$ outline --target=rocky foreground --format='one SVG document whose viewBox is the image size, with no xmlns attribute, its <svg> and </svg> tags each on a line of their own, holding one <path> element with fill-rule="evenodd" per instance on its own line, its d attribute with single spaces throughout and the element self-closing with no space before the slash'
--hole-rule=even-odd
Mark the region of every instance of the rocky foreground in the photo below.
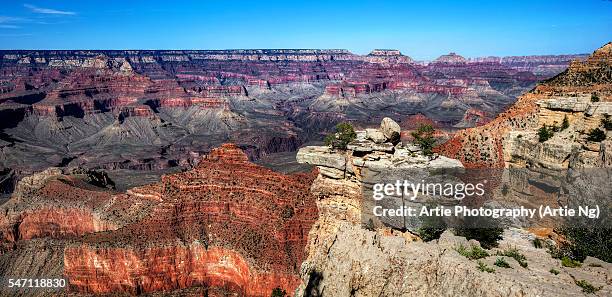
<svg viewBox="0 0 612 297">
<path fill-rule="evenodd" d="M 488 255 L 477 261 L 469 259 L 458 252 L 459 247 L 481 247 L 478 242 L 453 235 L 451 231 L 447 231 L 437 240 L 425 243 L 414 233 L 400 231 L 394 228 L 367 226 L 363 220 L 363 212 L 370 210 L 364 204 L 362 189 L 366 182 L 364 172 L 386 170 L 396 168 L 421 168 L 426 170 L 464 168 L 460 161 L 437 155 L 426 157 L 416 145 L 391 144 L 391 132 L 399 132 L 399 126 L 386 118 L 380 128 L 357 132 L 357 139 L 348 144 L 346 151 L 340 151 L 327 147 L 304 147 L 298 153 L 298 161 L 319 167 L 319 173 L 310 190 L 317 198 L 319 218 L 309 233 L 309 255 L 301 269 L 302 283 L 296 292 L 296 296 L 553 296 L 575 296 L 584 294 L 582 288 L 576 285 L 576 281 L 585 280 L 600 289 L 596 296 L 606 296 L 612 293 L 612 265 L 594 258 L 587 258 L 582 267 L 574 268 L 563 267 L 560 260 L 554 259 L 544 248 L 535 248 L 532 242 L 537 236 L 521 229 L 507 229 L 498 247 L 488 251 Z M 524 267 L 510 257 L 494 255 L 510 249 L 516 249 L 525 256 L 528 264 Z M 510 268 L 501 268 L 493 265 L 499 257 L 510 263 Z M 487 272 L 477 269 L 480 264 L 495 270 Z"/>
</svg>

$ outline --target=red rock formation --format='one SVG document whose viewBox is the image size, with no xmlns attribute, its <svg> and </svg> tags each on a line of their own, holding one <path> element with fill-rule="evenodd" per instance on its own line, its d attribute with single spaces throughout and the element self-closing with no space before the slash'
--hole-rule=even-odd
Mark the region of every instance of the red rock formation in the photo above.
<svg viewBox="0 0 612 297">
<path fill-rule="evenodd" d="M 43 237 L 60 238 L 80 236 L 89 233 L 117 229 L 121 223 L 101 214 L 95 210 L 104 205 L 109 208 L 120 205 L 122 199 L 115 199 L 110 192 L 87 185 L 78 178 L 70 176 L 64 176 L 57 172 L 50 174 L 44 173 L 38 174 L 41 185 L 28 190 L 18 189 L 12 200 L 3 205 L 4 211 L 0 219 L 0 239 L 11 242 Z"/>
<path fill-rule="evenodd" d="M 402 128 L 402 130 L 414 130 L 418 128 L 419 126 L 428 124 L 435 128 L 439 128 L 441 126 L 424 115 L 422 114 L 416 114 L 407 117 L 403 120 L 401 121 L 400 125 Z"/>
<path fill-rule="evenodd" d="M 466 110 L 462 122 L 470 123 L 474 123 L 475 126 L 481 126 L 487 123 L 491 120 L 486 114 L 486 113 L 480 110 L 473 108 L 469 108 L 471 109 Z"/>
<path fill-rule="evenodd" d="M 201 244 L 195 243 L 187 246 L 163 246 L 137 250 L 132 248 L 94 248 L 87 246 L 69 247 L 64 252 L 65 273 L 69 278 L 71 290 L 96 294 L 121 292 L 132 294 L 169 291 L 196 286 L 215 287 L 223 288 L 240 296 L 269 296 L 274 288 L 280 287 L 288 291 L 293 290 L 301 283 L 295 274 L 279 272 L 272 273 L 260 272 L 252 268 L 242 255 L 231 250 L 217 247 L 208 248 Z"/>
<path fill-rule="evenodd" d="M 227 101 L 223 99 L 213 98 L 191 97 L 175 97 L 173 98 L 168 98 L 154 99 L 149 101 L 153 106 L 158 107 L 179 107 L 184 108 L 192 106 L 200 106 L 203 108 L 224 108 L 226 109 L 230 107 Z"/>
<path fill-rule="evenodd" d="M 514 128 L 524 129 L 528 127 L 536 129 L 534 119 L 539 109 L 536 103 L 537 100 L 558 96 L 568 96 L 580 94 L 597 94 L 602 101 L 612 101 L 612 84 L 609 70 L 612 63 L 612 43 L 608 43 L 596 51 L 583 62 L 577 61 L 573 62 L 567 70 L 553 78 L 538 85 L 535 89 L 519 98 L 516 103 L 506 111 L 498 115 L 495 119 L 483 126 L 464 130 L 457 133 L 453 138 L 435 150 L 449 157 L 461 160 L 466 167 L 483 168 L 504 168 L 504 163 L 502 141 L 507 132 Z"/>
<path fill-rule="evenodd" d="M 65 274 L 73 290 L 81 292 L 104 293 L 116 292 L 139 293 L 179 289 L 197 285 L 224 287 L 242 296 L 268 296 L 274 288 L 280 287 L 290 292 L 299 285 L 298 269 L 306 254 L 307 233 L 317 217 L 315 202 L 308 189 L 315 174 L 285 176 L 248 162 L 247 156 L 234 145 L 225 145 L 212 151 L 193 171 L 164 176 L 159 186 L 146 190 L 143 197 L 158 197 L 161 201 L 146 219 L 114 231 L 87 235 L 80 242 L 67 248 L 64 255 Z"/>
<path fill-rule="evenodd" d="M 465 58 L 453 52 L 450 53 L 446 55 L 443 55 L 438 58 L 433 62 L 435 63 L 450 63 L 448 64 L 457 63 L 466 63 L 467 61 Z"/>
<path fill-rule="evenodd" d="M 17 231 L 19 236 L 18 240 L 24 240 L 36 238 L 51 237 L 56 238 L 80 236 L 84 234 L 103 231 L 112 230 L 118 228 L 114 224 L 102 220 L 96 217 L 91 211 L 85 210 L 50 207 L 31 211 L 24 212 L 21 216 Z"/>
</svg>

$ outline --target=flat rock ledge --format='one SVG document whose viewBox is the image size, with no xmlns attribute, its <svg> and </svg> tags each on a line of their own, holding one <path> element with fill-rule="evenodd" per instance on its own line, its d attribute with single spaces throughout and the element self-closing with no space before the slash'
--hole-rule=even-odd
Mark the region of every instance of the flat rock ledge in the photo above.
<svg viewBox="0 0 612 297">
<path fill-rule="evenodd" d="M 365 168 L 373 170 L 418 168 L 429 169 L 445 169 L 464 168 L 459 160 L 449 158 L 435 154 L 431 156 L 424 155 L 419 147 L 412 144 L 392 143 L 392 138 L 385 136 L 394 133 L 399 133 L 399 126 L 395 127 L 393 120 L 384 118 L 380 129 L 368 129 L 364 131 L 356 131 L 357 136 L 355 140 L 348 144 L 346 150 L 335 149 L 328 146 L 307 146 L 300 149 L 297 154 L 297 163 L 310 164 L 318 167 L 322 175 L 329 178 L 340 179 L 353 175 Z M 381 132 L 384 127 L 388 133 Z"/>
</svg>

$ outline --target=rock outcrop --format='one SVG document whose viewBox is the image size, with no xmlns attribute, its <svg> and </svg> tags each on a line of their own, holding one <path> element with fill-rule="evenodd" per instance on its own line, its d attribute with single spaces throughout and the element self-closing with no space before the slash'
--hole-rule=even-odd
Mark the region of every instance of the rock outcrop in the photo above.
<svg viewBox="0 0 612 297">
<path fill-rule="evenodd" d="M 576 281 L 586 281 L 599 289 L 598 296 L 605 296 L 612 291 L 609 281 L 612 265 L 590 257 L 584 262 L 593 264 L 575 268 L 564 267 L 544 249 L 533 247 L 534 235 L 521 229 L 506 229 L 498 247 L 488 251 L 488 256 L 477 261 L 466 258 L 457 251 L 460 247 L 480 246 L 478 242 L 455 236 L 448 230 L 437 240 L 424 243 L 406 227 L 398 229 L 377 224 L 368 225 L 364 220 L 367 208 L 363 190 L 367 182 L 364 177 L 364 172 L 400 168 L 421 168 L 428 171 L 437 168 L 464 168 L 458 160 L 441 157 L 429 158 L 422 155 L 419 148 L 411 145 L 397 145 L 387 149 L 388 142 L 377 143 L 367 138 L 368 132 L 357 130 L 357 139 L 348 145 L 346 153 L 326 147 L 304 147 L 298 153 L 298 161 L 315 165 L 319 168 L 319 175 L 312 185 L 311 191 L 316 197 L 320 215 L 310 232 L 309 254 L 301 269 L 302 283 L 296 292 L 296 296 L 444 296 L 458 295 L 493 296 L 573 296 L 583 294 L 582 288 L 576 285 Z M 523 267 L 509 257 L 496 255 L 508 249 L 516 249 L 527 260 L 527 267 Z M 511 264 L 509 269 L 493 265 L 499 257 Z M 495 268 L 490 272 L 477 268 L 480 266 Z M 584 109 L 580 104 L 568 104 L 573 108 Z M 558 102 L 545 102 L 553 106 L 559 106 Z M 547 161 L 539 155 L 540 162 Z"/>
<path fill-rule="evenodd" d="M 466 63 L 467 61 L 465 58 L 453 52 L 450 53 L 446 55 L 443 55 L 437 58 L 434 62 L 435 63 L 446 63 L 450 64 L 457 63 Z"/>
<path fill-rule="evenodd" d="M 493 167 L 522 166 L 531 165 L 552 168 L 569 168 L 600 167 L 605 164 L 604 157 L 598 153 L 609 144 L 610 131 L 606 140 L 600 143 L 595 143 L 588 140 L 588 133 L 595 128 L 603 129 L 603 121 L 612 110 L 612 80 L 610 73 L 612 62 L 611 43 L 595 51 L 585 62 L 574 61 L 567 70 L 555 77 L 540 84 L 532 91 L 520 97 L 516 103 L 492 121 L 483 126 L 458 132 L 453 138 L 441 146 L 438 151 L 445 155 L 459 159 L 468 167 Z M 537 135 L 537 130 L 545 125 L 549 126 L 556 125 L 559 129 L 566 117 L 570 125 L 548 140 L 540 142 Z"/>
<path fill-rule="evenodd" d="M 364 131 L 356 131 L 357 136 L 355 140 L 349 143 L 346 151 L 337 150 L 326 146 L 309 146 L 301 148 L 297 154 L 297 162 L 317 166 L 319 174 L 311 186 L 311 191 L 317 198 L 317 205 L 319 212 L 319 219 L 315 224 L 310 232 L 310 239 L 311 245 L 328 236 L 335 233 L 339 225 L 344 222 L 360 226 L 362 222 L 363 196 L 362 187 L 367 175 L 375 172 L 393 169 L 424 168 L 461 168 L 462 166 L 459 161 L 440 156 L 427 157 L 422 154 L 419 148 L 409 144 L 405 145 L 401 143 L 394 145 L 380 130 L 387 127 L 393 127 L 394 131 L 399 125 L 391 119 L 387 118 L 382 121 L 380 129 L 368 129 Z"/>
<path fill-rule="evenodd" d="M 529 239 L 531 235 L 526 232 L 515 229 L 506 231 L 498 249 L 490 251 L 490 254 L 510 248 L 516 248 L 525 255 L 529 268 L 522 268 L 513 258 L 490 256 L 479 261 L 495 269 L 494 273 L 479 271 L 477 261 L 467 259 L 456 251 L 457 247 L 462 245 L 467 247 L 478 243 L 469 243 L 465 238 L 453 236 L 450 231 L 446 231 L 438 240 L 426 243 L 409 241 L 399 236 L 391 236 L 378 231 L 369 231 L 350 224 L 343 223 L 334 235 L 320 241 L 311 250 L 310 257 L 302 266 L 302 284 L 297 291 L 296 296 L 455 296 L 459 295 L 480 296 L 580 296 L 584 294 L 579 286 L 573 284 L 577 280 L 585 280 L 601 289 L 597 292 L 597 296 L 606 296 L 612 289 L 608 281 L 612 268 L 611 264 L 592 258 L 586 261 L 597 265 L 575 268 L 562 267 L 559 260 L 551 258 L 544 249 L 535 249 Z M 501 268 L 493 265 L 497 258 L 503 258 L 509 263 L 511 268 Z M 552 269 L 558 270 L 558 276 L 548 271 Z"/>
<path fill-rule="evenodd" d="M 12 177 L 1 186 L 5 192 L 13 192 L 14 181 L 49 167 L 66 167 L 79 166 L 112 170 L 149 170 L 154 172 L 191 167 L 198 162 L 198 158 L 224 142 L 234 142 L 245 148 L 252 161 L 279 152 L 294 151 L 303 143 L 318 139 L 338 122 L 348 121 L 372 125 L 387 116 L 397 119 L 421 112 L 446 128 L 460 123 L 462 127 L 480 124 L 471 110 L 478 110 L 487 117 L 492 117 L 541 79 L 549 78 L 558 72 L 535 73 L 529 70 L 549 66 L 561 67 L 568 65 L 572 57 L 524 58 L 530 69 L 520 62 L 503 64 L 504 60 L 419 64 L 396 50 L 375 50 L 363 57 L 344 50 L 234 50 L 212 51 L 12 51 L 0 51 L 0 172 L 10 171 Z"/>
<path fill-rule="evenodd" d="M 247 155 L 235 145 L 226 144 L 206 155 L 197 167 L 189 171 L 163 176 L 161 182 L 130 189 L 124 193 L 92 185 L 86 175 L 65 175 L 54 168 L 26 179 L 17 187 L 19 191 L 3 206 L 0 224 L 5 252 L 0 254 L 0 263 L 11 262 L 6 257 L 27 258 L 38 243 L 46 241 L 55 246 L 48 264 L 11 264 L 15 271 L 2 270 L 2 276 L 19 277 L 33 274 L 33 268 L 42 273 L 47 269 L 54 274 L 58 268 L 68 284 L 68 292 L 75 295 L 85 294 L 138 294 L 168 292 L 200 288 L 211 294 L 217 289 L 240 296 L 269 296 L 275 287 L 291 292 L 300 284 L 299 267 L 307 254 L 308 233 L 318 216 L 314 197 L 308 192 L 314 174 L 283 175 L 249 162 Z"/>
</svg>

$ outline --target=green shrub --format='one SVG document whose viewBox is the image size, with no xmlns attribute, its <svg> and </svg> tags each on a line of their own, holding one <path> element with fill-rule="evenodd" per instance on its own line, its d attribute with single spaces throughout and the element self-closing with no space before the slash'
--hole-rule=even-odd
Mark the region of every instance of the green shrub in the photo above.
<svg viewBox="0 0 612 297">
<path fill-rule="evenodd" d="M 455 235 L 460 236 L 466 237 L 467 240 L 473 239 L 478 241 L 481 245 L 483 247 L 487 249 L 498 246 L 498 241 L 502 239 L 503 229 L 501 228 L 455 228 Z"/>
<path fill-rule="evenodd" d="M 506 262 L 504 258 L 497 258 L 494 264 L 496 266 L 504 268 L 511 268 L 511 266 Z"/>
<path fill-rule="evenodd" d="M 535 248 L 540 249 L 543 247 L 542 240 L 536 237 L 532 242 Z"/>
<path fill-rule="evenodd" d="M 588 136 L 587 140 L 595 142 L 600 142 L 606 139 L 606 135 L 604 131 L 598 128 L 594 128 L 596 129 L 592 129 L 588 134 Z"/>
<path fill-rule="evenodd" d="M 441 217 L 437 216 L 427 216 L 422 219 L 421 227 L 416 231 L 421 239 L 426 242 L 440 238 L 441 234 L 447 229 L 447 225 Z M 434 208 L 436 205 L 429 205 L 430 208 Z"/>
<path fill-rule="evenodd" d="M 442 234 L 446 229 L 445 228 L 429 227 L 422 227 L 417 230 L 419 236 L 423 241 L 428 242 L 432 240 L 434 240 L 439 239 Z"/>
<path fill-rule="evenodd" d="M 354 130 L 352 125 L 348 123 L 340 123 L 336 125 L 336 132 L 325 137 L 325 144 L 332 147 L 337 149 L 346 150 L 347 145 L 356 138 L 356 134 Z"/>
<path fill-rule="evenodd" d="M 495 271 L 495 269 L 489 267 L 484 263 L 482 261 L 478 261 L 478 264 L 477 269 L 478 269 L 482 272 L 494 273 Z"/>
<path fill-rule="evenodd" d="M 571 268 L 580 267 L 581 265 L 581 263 L 566 256 L 562 258 L 561 261 L 562 266 Z"/>
<path fill-rule="evenodd" d="M 468 248 L 467 248 L 463 245 L 459 245 L 456 249 L 457 252 L 467 258 L 471 260 L 484 258 L 489 256 L 489 254 L 485 250 L 478 246 L 474 245 L 470 246 L 469 250 Z"/>
<path fill-rule="evenodd" d="M 554 136 L 554 132 L 553 129 L 545 125 L 543 125 L 538 131 L 538 138 L 539 142 L 544 142 L 553 137 Z"/>
<path fill-rule="evenodd" d="M 498 251 L 496 255 L 510 257 L 514 259 L 518 262 L 521 267 L 526 268 L 528 265 L 526 257 L 522 254 L 519 251 L 516 247 L 512 248 L 508 248 L 502 252 Z"/>
<path fill-rule="evenodd" d="M 602 289 L 603 286 L 597 287 L 595 287 L 587 281 L 585 280 L 577 280 L 575 281 L 576 285 L 577 285 L 582 288 L 582 291 L 587 294 L 593 294 L 598 291 Z"/>
<path fill-rule="evenodd" d="M 600 100 L 598 96 L 596 95 L 598 94 L 593 93 L 591 96 L 591 102 L 599 102 Z"/>
<path fill-rule="evenodd" d="M 423 152 L 423 154 L 428 156 L 433 154 L 432 150 L 436 142 L 436 141 L 433 135 L 435 131 L 431 124 L 421 124 L 416 131 L 412 132 L 411 134 L 415 140 L 413 142 L 421 148 Z"/>
<path fill-rule="evenodd" d="M 553 268 L 552 268 L 548 271 L 551 273 L 555 275 L 558 275 L 560 272 L 557 270 Z"/>
<path fill-rule="evenodd" d="M 559 258 L 566 256 L 581 262 L 585 260 L 587 256 L 598 258 L 609 263 L 612 262 L 612 249 L 609 248 L 612 246 L 612 236 L 609 235 L 612 231 L 610 228 L 592 227 L 577 228 L 575 227 L 566 227 L 558 231 L 566 237 L 570 244 L 562 247 L 561 249 L 552 252 L 557 252 Z"/>
<path fill-rule="evenodd" d="M 287 292 L 279 287 L 272 289 L 271 297 L 283 297 L 287 296 Z"/>
</svg>

